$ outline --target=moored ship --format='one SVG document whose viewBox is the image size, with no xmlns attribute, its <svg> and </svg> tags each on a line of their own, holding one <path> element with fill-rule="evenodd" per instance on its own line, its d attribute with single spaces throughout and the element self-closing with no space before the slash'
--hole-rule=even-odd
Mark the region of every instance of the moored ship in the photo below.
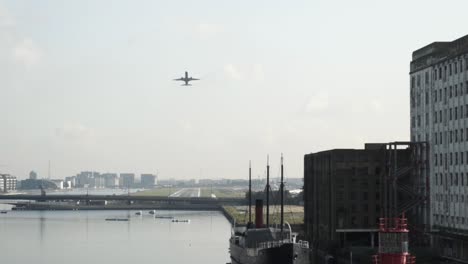
<svg viewBox="0 0 468 264">
<path fill-rule="evenodd" d="M 232 264 L 304 264 L 309 263 L 309 246 L 307 241 L 296 241 L 296 235 L 292 231 L 290 225 L 284 222 L 284 199 L 283 194 L 284 190 L 283 175 L 283 158 L 281 158 L 281 183 L 280 187 L 281 201 L 281 221 L 279 227 L 270 227 L 269 222 L 269 165 L 267 165 L 267 184 L 266 188 L 267 212 L 267 222 L 265 226 L 263 223 L 263 200 L 256 200 L 255 213 L 255 226 L 252 222 L 251 205 L 251 168 L 249 168 L 249 221 L 247 225 L 234 227 L 230 240 L 230 252 Z"/>
</svg>

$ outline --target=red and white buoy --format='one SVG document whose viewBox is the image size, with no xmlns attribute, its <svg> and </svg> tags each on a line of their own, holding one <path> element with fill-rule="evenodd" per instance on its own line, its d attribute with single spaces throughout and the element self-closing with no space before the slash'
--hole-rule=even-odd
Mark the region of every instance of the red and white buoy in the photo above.
<svg viewBox="0 0 468 264">
<path fill-rule="evenodd" d="M 373 256 L 373 264 L 416 264 L 415 257 L 408 252 L 409 243 L 408 242 L 408 235 L 409 231 L 407 227 L 407 220 L 404 215 L 400 218 L 380 218 L 379 229 L 379 245 L 378 254 Z"/>
</svg>

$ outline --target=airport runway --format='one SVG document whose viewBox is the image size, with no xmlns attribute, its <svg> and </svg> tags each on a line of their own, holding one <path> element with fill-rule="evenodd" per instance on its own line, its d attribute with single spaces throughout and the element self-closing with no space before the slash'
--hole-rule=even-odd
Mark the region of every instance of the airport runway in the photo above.
<svg viewBox="0 0 468 264">
<path fill-rule="evenodd" d="M 169 197 L 200 197 L 200 188 L 183 188 L 171 194 Z"/>
</svg>

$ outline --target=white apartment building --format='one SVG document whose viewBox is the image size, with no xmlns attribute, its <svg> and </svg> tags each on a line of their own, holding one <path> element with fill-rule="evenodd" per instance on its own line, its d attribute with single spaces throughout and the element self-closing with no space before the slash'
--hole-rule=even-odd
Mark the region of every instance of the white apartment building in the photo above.
<svg viewBox="0 0 468 264">
<path fill-rule="evenodd" d="M 468 261 L 468 35 L 451 42 L 435 42 L 413 52 L 410 69 L 410 95 L 411 141 L 429 141 L 430 165 L 430 181 L 428 186 L 430 191 L 430 217 L 429 222 L 435 234 L 434 242 L 444 256 L 450 259 Z"/>
<path fill-rule="evenodd" d="M 13 176 L 6 174 L 0 174 L 0 192 L 2 192 L 15 191 L 17 188 L 17 180 L 15 176 Z"/>
</svg>

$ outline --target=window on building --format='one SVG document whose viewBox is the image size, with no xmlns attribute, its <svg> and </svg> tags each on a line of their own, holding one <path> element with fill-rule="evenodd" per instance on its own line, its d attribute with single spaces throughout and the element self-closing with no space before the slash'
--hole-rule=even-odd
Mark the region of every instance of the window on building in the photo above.
<svg viewBox="0 0 468 264">
<path fill-rule="evenodd" d="M 448 68 L 446 64 L 444 67 L 444 72 L 443 77 L 444 83 L 446 81 L 448 74 L 447 76 L 448 70 Z"/>
<path fill-rule="evenodd" d="M 420 127 L 421 125 L 421 118 L 419 114 L 417 117 L 417 127 Z"/>
<path fill-rule="evenodd" d="M 460 152 L 460 163 L 463 164 L 464 164 L 464 152 Z"/>
<path fill-rule="evenodd" d="M 442 123 L 443 122 L 442 115 L 442 110 L 440 110 L 439 113 L 439 122 Z"/>
<path fill-rule="evenodd" d="M 450 153 L 449 156 L 450 165 L 453 165 L 453 153 Z"/>
<path fill-rule="evenodd" d="M 458 95 L 458 87 L 456 84 L 454 87 L 454 96 L 457 97 Z"/>
<path fill-rule="evenodd" d="M 453 89 L 451 85 L 449 88 L 449 98 L 452 98 L 453 94 Z"/>
<path fill-rule="evenodd" d="M 436 125 L 437 121 L 437 111 L 435 111 L 434 114 L 434 122 Z"/>
<path fill-rule="evenodd" d="M 439 80 L 442 79 L 442 67 L 439 67 Z M 468 69 L 467 68 L 467 70 L 468 70 Z"/>
<path fill-rule="evenodd" d="M 449 131 L 449 143 L 452 143 L 453 141 L 453 131 Z"/>
<path fill-rule="evenodd" d="M 411 77 L 411 88 L 412 90 L 415 86 L 415 77 L 413 77 L 415 76 Z"/>
<path fill-rule="evenodd" d="M 430 100 L 429 96 L 429 92 L 426 92 L 425 95 L 426 99 L 425 97 L 426 101 L 425 99 L 426 105 L 429 104 L 429 98 Z"/>
<path fill-rule="evenodd" d="M 437 166 L 438 166 L 438 155 L 436 154 L 434 154 L 434 165 Z"/>
<path fill-rule="evenodd" d="M 458 142 L 458 130 L 456 130 L 454 131 L 455 137 L 455 142 Z"/>
<path fill-rule="evenodd" d="M 369 211 L 368 204 L 363 204 L 362 207 L 363 212 L 367 213 Z"/>
<path fill-rule="evenodd" d="M 449 76 L 453 75 L 452 74 L 452 65 L 450 62 L 449 67 Z"/>
<path fill-rule="evenodd" d="M 456 61 L 454 64 L 454 73 L 457 74 L 458 72 L 458 64 Z"/>
<path fill-rule="evenodd" d="M 427 112 L 425 115 L 425 117 L 426 115 L 425 120 L 426 118 L 425 123 L 427 127 L 429 124 L 429 116 Z M 426 139 L 427 141 L 427 138 Z"/>
<path fill-rule="evenodd" d="M 425 74 L 425 84 L 429 84 L 429 72 L 426 71 Z"/>
<path fill-rule="evenodd" d="M 451 172 L 449 175 L 450 184 L 452 187 L 453 183 L 453 175 Z"/>
<path fill-rule="evenodd" d="M 455 155 L 455 165 L 458 165 L 458 152 L 456 152 Z"/>
<path fill-rule="evenodd" d="M 458 185 L 458 173 L 455 173 L 454 176 L 454 185 Z"/>
<path fill-rule="evenodd" d="M 458 118 L 458 107 L 455 107 L 454 110 L 454 120 L 457 120 Z"/>
<path fill-rule="evenodd" d="M 453 120 L 452 119 L 452 108 L 450 108 L 449 111 L 449 121 Z"/>
<path fill-rule="evenodd" d="M 419 75 L 417 75 L 417 87 L 420 87 L 421 83 L 421 76 Z"/>
<path fill-rule="evenodd" d="M 460 174 L 461 186 L 464 186 L 464 174 L 462 173 Z"/>
<path fill-rule="evenodd" d="M 459 118 L 462 119 L 463 117 L 463 106 L 462 104 L 459 108 Z"/>
</svg>

